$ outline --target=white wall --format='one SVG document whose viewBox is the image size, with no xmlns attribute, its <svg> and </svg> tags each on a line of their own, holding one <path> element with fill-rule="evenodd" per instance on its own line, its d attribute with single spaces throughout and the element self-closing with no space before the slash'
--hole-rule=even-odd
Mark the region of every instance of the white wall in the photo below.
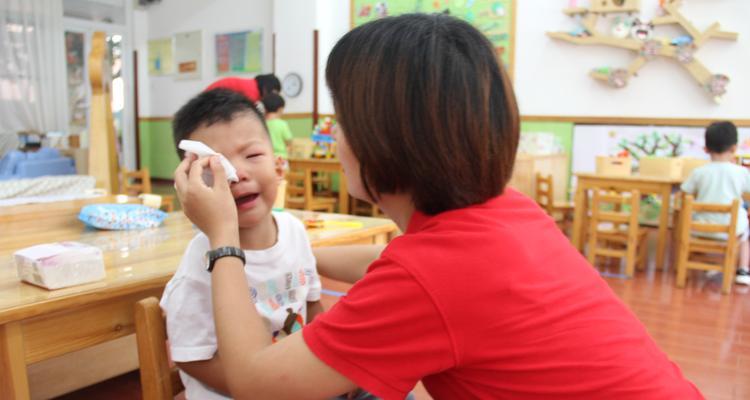
<svg viewBox="0 0 750 400">
<path fill-rule="evenodd" d="M 150 80 L 148 74 L 148 48 L 147 44 L 148 38 L 148 13 L 144 10 L 134 10 L 133 17 L 133 37 L 134 49 L 138 55 L 138 62 L 136 67 L 138 78 L 138 100 L 139 116 L 150 116 L 151 103 L 150 86 Z"/>
<path fill-rule="evenodd" d="M 262 50 L 263 50 L 262 70 L 266 73 L 271 72 L 272 65 L 273 0 L 163 0 L 146 8 L 147 34 L 148 39 L 154 39 L 170 37 L 176 33 L 197 30 L 203 30 L 203 52 L 202 79 L 190 80 L 177 80 L 172 76 L 152 76 L 147 78 L 147 44 L 140 42 L 136 45 L 139 50 L 140 108 L 140 116 L 171 116 L 189 99 L 217 79 L 215 68 L 215 34 L 261 28 L 263 32 Z"/>
<path fill-rule="evenodd" d="M 273 18 L 276 37 L 276 69 L 275 74 L 282 80 L 290 71 L 299 74 L 302 79 L 302 91 L 296 98 L 285 98 L 286 102 L 285 113 L 312 113 L 313 99 L 313 32 L 315 28 L 316 8 L 316 0 L 276 0 L 273 5 Z"/>
<path fill-rule="evenodd" d="M 731 80 L 721 105 L 716 105 L 691 76 L 676 61 L 663 58 L 647 63 L 624 89 L 613 89 L 587 76 L 592 68 L 603 66 L 627 66 L 634 57 L 630 51 L 602 46 L 576 45 L 549 38 L 544 33 L 548 31 L 566 31 L 573 27 L 573 19 L 563 14 L 562 9 L 568 6 L 569 0 L 518 0 L 516 43 L 515 86 L 522 114 L 531 115 L 704 118 L 750 118 L 750 23 L 750 0 L 690 0 L 681 7 L 682 13 L 702 31 L 715 21 L 721 23 L 723 29 L 740 33 L 738 42 L 710 39 L 696 54 L 711 72 L 727 74 Z M 659 0 L 642 0 L 641 4 L 644 16 L 653 16 Z"/>
<path fill-rule="evenodd" d="M 320 114 L 333 114 L 334 110 L 333 103 L 326 83 L 325 74 L 325 69 L 330 52 L 338 40 L 350 30 L 350 6 L 351 4 L 349 0 L 317 0 L 317 28 L 319 31 L 319 78 L 318 106 Z"/>
</svg>

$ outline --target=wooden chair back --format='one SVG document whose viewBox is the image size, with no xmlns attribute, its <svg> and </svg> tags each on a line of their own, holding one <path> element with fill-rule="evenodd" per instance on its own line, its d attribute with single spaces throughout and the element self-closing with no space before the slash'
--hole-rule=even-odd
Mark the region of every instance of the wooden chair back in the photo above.
<svg viewBox="0 0 750 400">
<path fill-rule="evenodd" d="M 159 300 L 155 297 L 150 297 L 135 303 L 135 324 L 138 349 L 140 376 L 142 391 L 142 399 L 147 400 L 172 400 L 176 395 L 184 390 L 177 368 L 170 365 L 167 348 L 166 322 L 159 304 Z"/>
<path fill-rule="evenodd" d="M 707 271 L 718 271 L 723 272 L 722 293 L 727 294 L 731 289 L 734 276 L 739 243 L 736 232 L 738 214 L 740 205 L 737 198 L 730 204 L 697 203 L 692 195 L 686 194 L 683 198 L 679 221 L 677 261 L 677 286 L 681 288 L 685 286 L 689 269 L 695 269 Z M 694 213 L 707 213 L 728 214 L 729 220 L 728 224 L 721 224 L 698 221 L 694 220 Z M 711 253 L 723 260 L 717 264 L 716 257 L 710 257 Z M 713 236 L 699 236 L 702 234 L 708 234 Z"/>
<path fill-rule="evenodd" d="M 640 192 L 636 190 L 629 192 L 617 193 L 594 190 L 592 195 L 591 210 L 591 215 L 589 223 L 588 260 L 593 266 L 597 256 L 602 256 L 618 258 L 625 258 L 626 266 L 625 271 L 626 275 L 632 277 L 634 273 L 636 263 L 640 260 L 642 266 L 645 262 L 646 251 L 645 238 L 639 228 Z M 618 244 L 618 248 L 612 248 L 611 244 Z M 622 210 L 627 206 L 629 211 Z M 628 225 L 626 229 L 622 229 L 624 225 Z"/>
<path fill-rule="evenodd" d="M 554 192 L 553 179 L 552 175 L 543 175 L 537 172 L 536 176 L 535 193 L 535 200 L 550 216 L 554 216 Z"/>
<path fill-rule="evenodd" d="M 314 211 L 333 212 L 336 199 L 334 198 L 315 196 L 313 189 L 314 183 L 312 173 L 312 169 L 307 168 L 302 170 L 290 170 L 287 174 L 286 202 L 285 207 L 290 208 Z"/>
</svg>

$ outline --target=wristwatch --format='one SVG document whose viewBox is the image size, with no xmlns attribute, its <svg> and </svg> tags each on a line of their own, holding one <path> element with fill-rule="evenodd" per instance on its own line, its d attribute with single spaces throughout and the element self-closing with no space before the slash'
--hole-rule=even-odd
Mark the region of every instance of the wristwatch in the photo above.
<svg viewBox="0 0 750 400">
<path fill-rule="evenodd" d="M 218 259 L 229 256 L 239 258 L 242 262 L 244 267 L 245 261 L 245 257 L 244 252 L 242 249 L 235 247 L 220 247 L 206 252 L 207 270 L 208 272 L 212 272 L 215 264 Z"/>
</svg>

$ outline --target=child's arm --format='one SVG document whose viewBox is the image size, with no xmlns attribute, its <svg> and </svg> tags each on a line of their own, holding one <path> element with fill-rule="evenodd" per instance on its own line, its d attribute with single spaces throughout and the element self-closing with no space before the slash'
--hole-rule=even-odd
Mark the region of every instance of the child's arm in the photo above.
<svg viewBox="0 0 750 400">
<path fill-rule="evenodd" d="M 320 301 L 316 301 L 312 302 L 308 301 L 307 304 L 307 319 L 306 324 L 312 322 L 316 316 L 324 312 L 325 311 Z"/>
<path fill-rule="evenodd" d="M 320 275 L 336 280 L 350 283 L 354 283 L 364 276 L 370 264 L 378 258 L 386 245 L 350 245 L 348 246 L 334 246 L 313 248 L 313 253 L 316 259 L 318 271 Z"/>
<path fill-rule="evenodd" d="M 202 382 L 204 384 L 228 397 L 229 389 L 226 382 L 218 352 L 210 360 L 206 360 L 189 362 L 177 362 L 176 365 L 186 373 Z"/>
</svg>

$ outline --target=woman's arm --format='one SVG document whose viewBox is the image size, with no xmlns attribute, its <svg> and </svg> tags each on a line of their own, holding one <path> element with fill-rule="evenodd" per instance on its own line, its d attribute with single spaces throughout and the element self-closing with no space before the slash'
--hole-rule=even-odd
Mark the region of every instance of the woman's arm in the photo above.
<svg viewBox="0 0 750 400">
<path fill-rule="evenodd" d="M 378 258 L 386 245 L 350 245 L 348 246 L 337 246 L 313 248 L 313 253 L 316 259 L 318 273 L 328 278 L 349 283 L 354 283 L 364 276 L 370 264 Z"/>
<path fill-rule="evenodd" d="M 176 362 L 177 366 L 183 371 L 193 377 L 215 390 L 225 395 L 229 393 L 229 389 L 226 382 L 218 353 L 214 357 L 209 360 L 196 361 L 190 362 Z"/>
<path fill-rule="evenodd" d="M 325 398 L 348 392 L 356 388 L 355 384 L 317 358 L 305 344 L 300 330 L 272 346 L 271 339 L 263 322 L 253 304 L 246 299 L 251 298 L 242 262 L 235 257 L 223 257 L 216 262 L 212 274 L 212 298 L 219 353 L 226 383 L 233 398 L 274 399 Z M 223 169 L 216 157 L 197 160 L 192 156 L 180 163 L 175 173 L 176 189 L 185 213 L 208 237 L 212 248 L 224 246 L 239 246 L 237 212 Z M 206 186 L 202 179 L 202 170 L 210 166 L 215 178 L 213 187 Z"/>
</svg>

